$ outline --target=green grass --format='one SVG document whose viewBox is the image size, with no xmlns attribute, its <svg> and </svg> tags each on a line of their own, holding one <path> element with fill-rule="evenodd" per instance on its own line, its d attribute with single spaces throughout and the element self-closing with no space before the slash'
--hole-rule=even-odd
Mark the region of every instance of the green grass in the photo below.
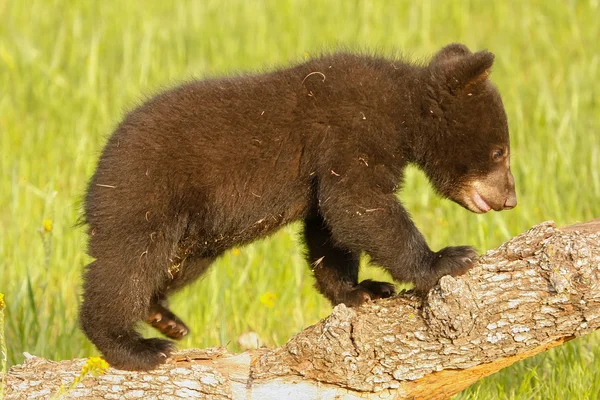
<svg viewBox="0 0 600 400">
<path fill-rule="evenodd" d="M 492 79 L 501 90 L 510 122 L 514 172 L 520 204 L 514 211 L 477 216 L 435 196 L 421 173 L 410 169 L 402 199 L 434 249 L 451 244 L 472 244 L 485 251 L 539 222 L 552 219 L 563 225 L 600 216 L 600 29 L 598 0 L 580 1 L 350 1 L 180 1 L 172 3 L 155 0 L 142 2 L 102 1 L 0 1 L 0 291 L 6 294 L 6 336 L 9 364 L 22 362 L 24 351 L 57 360 L 98 354 L 76 327 L 82 268 L 87 262 L 84 230 L 75 226 L 81 197 L 106 137 L 128 109 L 160 89 L 192 77 L 265 69 L 304 59 L 304 54 L 344 46 L 353 49 L 374 49 L 391 54 L 398 49 L 416 59 L 424 59 L 448 42 L 461 40 L 473 49 L 487 48 L 497 55 Z M 227 345 L 236 351 L 236 338 L 243 332 L 254 329 L 268 345 L 280 345 L 296 332 L 330 313 L 329 305 L 316 291 L 296 240 L 299 226 L 291 226 L 273 237 L 222 257 L 204 279 L 174 298 L 173 308 L 189 323 L 194 334 L 181 345 L 188 347 Z M 600 337 L 597 333 L 518 364 L 484 380 L 457 397 L 463 399 L 599 399 Z M 260 296 L 269 291 L 277 296 L 272 309 L 260 302 Z M 45 219 L 53 220 L 52 232 L 43 229 Z M 381 273 L 371 268 L 363 275 L 376 276 Z"/>
</svg>

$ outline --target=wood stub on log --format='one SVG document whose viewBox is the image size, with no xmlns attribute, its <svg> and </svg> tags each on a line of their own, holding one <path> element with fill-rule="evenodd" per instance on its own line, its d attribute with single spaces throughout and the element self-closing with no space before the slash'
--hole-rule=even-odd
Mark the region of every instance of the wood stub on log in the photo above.
<svg viewBox="0 0 600 400">
<path fill-rule="evenodd" d="M 329 317 L 297 334 L 284 345 L 275 349 L 262 349 L 235 355 L 210 349 L 183 351 L 168 364 L 152 372 L 127 372 L 110 369 L 104 375 L 86 378 L 66 396 L 73 398 L 145 398 L 284 399 L 372 398 L 387 399 L 445 399 L 459 392 L 479 379 L 513 363 L 598 329 L 600 324 L 600 219 L 559 230 L 553 222 L 542 223 L 481 256 L 476 266 L 465 275 L 458 277 L 444 276 L 424 300 L 408 292 L 356 308 L 337 305 Z M 46 398 L 56 392 L 61 384 L 68 386 L 79 373 L 85 360 L 54 362 L 33 357 L 9 370 L 5 392 L 7 399 Z"/>
</svg>

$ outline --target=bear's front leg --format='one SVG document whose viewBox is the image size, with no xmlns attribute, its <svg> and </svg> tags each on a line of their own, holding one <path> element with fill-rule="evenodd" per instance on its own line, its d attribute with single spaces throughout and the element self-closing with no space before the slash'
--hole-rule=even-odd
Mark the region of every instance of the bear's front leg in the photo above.
<svg viewBox="0 0 600 400">
<path fill-rule="evenodd" d="M 426 294 L 439 280 L 442 276 L 447 275 L 456 276 L 464 274 L 470 269 L 478 258 L 478 254 L 474 248 L 470 246 L 450 246 L 444 248 L 439 251 L 434 253 L 433 258 L 431 272 L 425 275 L 419 280 L 415 281 L 415 289 L 422 294 Z"/>
<path fill-rule="evenodd" d="M 447 247 L 437 252 L 431 250 L 392 190 L 384 191 L 378 183 L 382 181 L 382 177 L 377 175 L 378 171 L 375 168 L 371 171 L 362 170 L 360 174 L 350 170 L 345 174 L 333 174 L 324 176 L 320 181 L 318 194 L 319 210 L 331 234 L 331 240 L 336 246 L 346 249 L 354 254 L 358 254 L 362 251 L 366 252 L 374 262 L 389 271 L 395 280 L 414 283 L 417 292 L 425 294 L 445 275 L 459 275 L 465 273 L 475 262 L 477 255 L 474 249 L 468 246 Z"/>
<path fill-rule="evenodd" d="M 330 231 L 322 217 L 315 212 L 305 219 L 304 234 L 307 247 L 307 259 L 316 280 L 316 288 L 335 305 L 342 303 L 348 306 L 358 306 L 364 303 L 375 299 L 391 297 L 395 294 L 395 289 L 393 284 L 386 282 L 381 282 L 369 280 L 358 282 L 359 261 L 360 253 L 354 253 L 334 244 Z"/>
</svg>

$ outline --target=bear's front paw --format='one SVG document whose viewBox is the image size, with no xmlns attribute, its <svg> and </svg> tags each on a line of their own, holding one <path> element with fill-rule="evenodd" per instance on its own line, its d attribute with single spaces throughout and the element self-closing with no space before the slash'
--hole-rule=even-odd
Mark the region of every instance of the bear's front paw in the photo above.
<svg viewBox="0 0 600 400">
<path fill-rule="evenodd" d="M 373 280 L 368 279 L 362 281 L 346 294 L 343 303 L 351 307 L 356 307 L 373 300 L 391 297 L 396 293 L 394 284 L 386 282 L 373 281 Z"/>
<path fill-rule="evenodd" d="M 423 277 L 415 283 L 415 289 L 422 294 L 426 294 L 439 280 L 442 276 L 446 275 L 457 276 L 466 273 L 474 264 L 478 258 L 478 253 L 473 247 L 467 246 L 449 246 L 433 254 L 431 264 L 431 268 L 428 275 Z"/>
<path fill-rule="evenodd" d="M 387 298 L 392 297 L 396 292 L 395 287 L 392 283 L 376 281 L 369 279 L 367 279 L 360 282 L 358 286 L 368 291 L 372 300 L 374 299 Z"/>
<path fill-rule="evenodd" d="M 477 251 L 472 246 L 448 246 L 435 253 L 435 256 L 432 269 L 438 276 L 438 280 L 441 276 L 448 275 L 457 276 L 466 273 L 474 264 L 478 257 Z"/>
</svg>

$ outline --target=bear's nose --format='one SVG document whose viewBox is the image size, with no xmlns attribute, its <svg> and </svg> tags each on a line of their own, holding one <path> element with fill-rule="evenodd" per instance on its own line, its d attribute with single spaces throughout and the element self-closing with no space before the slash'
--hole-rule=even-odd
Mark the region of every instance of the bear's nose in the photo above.
<svg viewBox="0 0 600 400">
<path fill-rule="evenodd" d="M 504 201 L 504 209 L 506 210 L 510 210 L 511 208 L 515 208 L 517 204 L 517 194 L 516 194 L 514 189 L 508 193 L 508 197 Z"/>
<path fill-rule="evenodd" d="M 513 191 L 505 201 L 504 205 L 504 209 L 510 209 L 514 208 L 517 204 L 516 194 Z"/>
<path fill-rule="evenodd" d="M 515 191 L 514 178 L 509 168 L 508 175 L 508 196 L 505 201 L 503 209 L 510 209 L 514 208 L 517 204 L 516 192 Z"/>
</svg>

